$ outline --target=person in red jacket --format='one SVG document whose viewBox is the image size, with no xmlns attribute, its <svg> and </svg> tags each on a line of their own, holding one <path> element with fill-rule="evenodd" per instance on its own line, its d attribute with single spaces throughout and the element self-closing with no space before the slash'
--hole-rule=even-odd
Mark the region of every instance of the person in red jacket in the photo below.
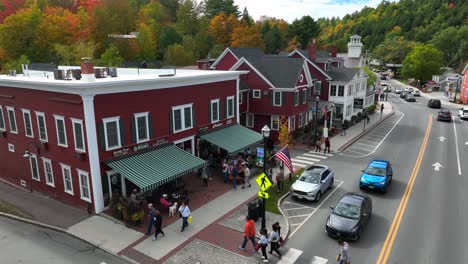
<svg viewBox="0 0 468 264">
<path fill-rule="evenodd" d="M 244 232 L 243 237 L 244 237 L 242 245 L 240 246 L 239 247 L 240 250 L 245 250 L 246 245 L 248 240 L 250 240 L 251 241 L 254 248 L 256 243 L 255 236 L 256 232 L 255 227 L 255 223 L 248 214 L 246 217 L 246 222 L 244 226 Z"/>
</svg>

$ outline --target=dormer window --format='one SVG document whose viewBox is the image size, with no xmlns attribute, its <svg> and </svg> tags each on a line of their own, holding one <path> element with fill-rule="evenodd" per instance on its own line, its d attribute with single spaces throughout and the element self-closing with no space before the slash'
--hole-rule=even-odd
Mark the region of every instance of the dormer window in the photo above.
<svg viewBox="0 0 468 264">
<path fill-rule="evenodd" d="M 329 61 L 325 63 L 325 71 L 330 71 L 331 69 L 331 61 Z"/>
</svg>

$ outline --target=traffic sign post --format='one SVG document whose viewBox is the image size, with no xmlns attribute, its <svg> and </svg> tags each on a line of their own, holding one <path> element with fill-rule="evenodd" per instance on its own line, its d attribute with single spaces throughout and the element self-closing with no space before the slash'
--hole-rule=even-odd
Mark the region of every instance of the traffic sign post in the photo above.
<svg viewBox="0 0 468 264">
<path fill-rule="evenodd" d="M 263 192 L 264 192 L 272 186 L 272 184 L 271 182 L 265 173 L 263 173 L 258 177 L 256 178 L 256 182 L 262 191 Z"/>
<path fill-rule="evenodd" d="M 258 197 L 260 198 L 269 199 L 269 193 L 260 191 L 258 193 Z"/>
</svg>

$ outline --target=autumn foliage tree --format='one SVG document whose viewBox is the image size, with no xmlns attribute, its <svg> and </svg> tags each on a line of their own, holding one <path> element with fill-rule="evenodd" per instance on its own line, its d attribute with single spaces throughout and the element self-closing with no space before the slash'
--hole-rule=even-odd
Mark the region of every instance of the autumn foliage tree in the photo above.
<svg viewBox="0 0 468 264">
<path fill-rule="evenodd" d="M 286 122 L 285 122 L 281 124 L 278 139 L 280 143 L 280 147 L 286 146 L 287 145 L 291 143 L 291 137 L 289 132 L 288 127 Z"/>
<path fill-rule="evenodd" d="M 253 47 L 257 47 L 263 50 L 265 49 L 265 44 L 263 40 L 262 35 L 258 27 L 254 25 L 250 27 L 246 24 L 241 24 L 239 27 L 235 28 L 232 35 L 232 39 L 231 46 L 234 47 L 244 48 Z"/>
<path fill-rule="evenodd" d="M 232 36 L 235 28 L 239 27 L 240 23 L 236 16 L 232 14 L 228 16 L 222 11 L 220 14 L 214 17 L 210 20 L 209 29 L 210 33 L 212 34 L 215 39 L 215 43 L 218 44 L 224 45 L 225 48 L 231 46 Z"/>
</svg>

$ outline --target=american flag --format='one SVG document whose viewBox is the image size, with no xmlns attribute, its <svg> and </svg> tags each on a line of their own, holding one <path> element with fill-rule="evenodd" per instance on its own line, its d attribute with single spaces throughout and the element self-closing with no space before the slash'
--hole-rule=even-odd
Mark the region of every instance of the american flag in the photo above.
<svg viewBox="0 0 468 264">
<path fill-rule="evenodd" d="M 283 162 L 284 165 L 288 168 L 291 173 L 294 173 L 288 148 L 288 145 L 287 145 L 284 147 L 275 154 L 274 157 L 275 157 Z"/>
</svg>

